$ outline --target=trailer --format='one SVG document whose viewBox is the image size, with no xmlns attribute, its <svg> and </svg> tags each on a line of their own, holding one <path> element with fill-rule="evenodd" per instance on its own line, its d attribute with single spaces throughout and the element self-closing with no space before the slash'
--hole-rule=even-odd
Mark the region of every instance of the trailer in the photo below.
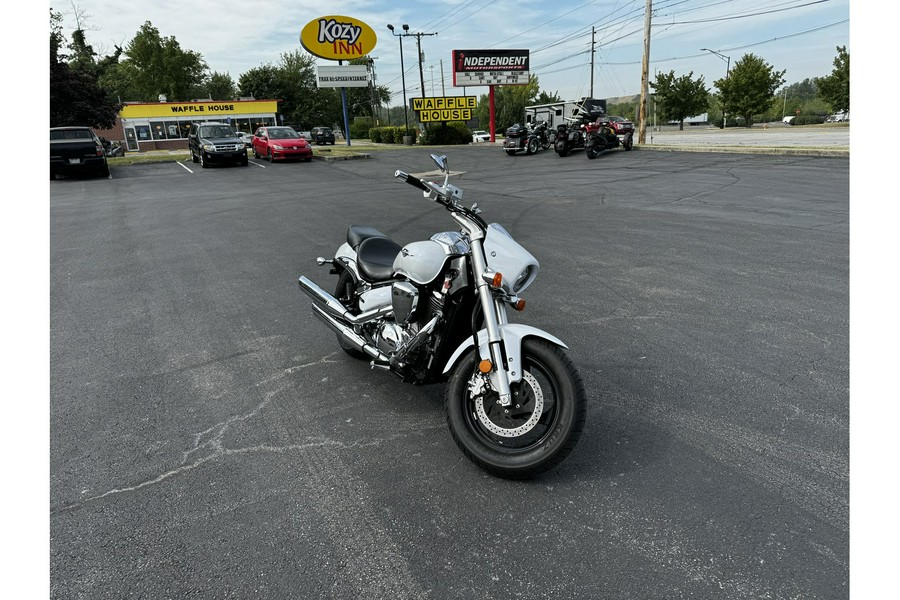
<svg viewBox="0 0 900 600">
<path fill-rule="evenodd" d="M 555 130 L 559 125 L 569 123 L 582 109 L 592 115 L 606 114 L 607 100 L 605 99 L 582 98 L 578 100 L 564 101 L 547 104 L 529 106 L 525 108 L 525 115 L 526 123 L 535 123 L 545 121 L 551 130 Z"/>
</svg>

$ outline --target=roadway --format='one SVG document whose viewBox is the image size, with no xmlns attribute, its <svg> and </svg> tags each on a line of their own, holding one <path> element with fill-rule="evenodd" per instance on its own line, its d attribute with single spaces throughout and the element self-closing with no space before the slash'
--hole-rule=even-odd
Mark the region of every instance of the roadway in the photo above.
<svg viewBox="0 0 900 600">
<path fill-rule="evenodd" d="M 350 223 L 369 223 L 405 243 L 453 227 L 446 213 L 391 176 L 396 168 L 419 174 L 434 170 L 426 149 L 379 150 L 363 160 L 198 169 L 188 160 L 114 168 L 110 179 L 50 181 L 50 598 L 691 598 L 847 598 L 849 573 L 848 257 L 849 159 L 710 153 L 617 151 L 589 162 L 582 154 L 507 157 L 498 147 L 446 148 L 457 186 L 540 260 L 542 271 L 526 295 L 528 307 L 518 319 L 564 339 L 586 383 L 590 403 L 584 436 L 560 468 L 528 483 L 495 479 L 475 467 L 457 450 L 444 423 L 441 386 L 415 388 L 344 355 L 295 282 L 302 273 L 328 288 L 334 279 L 313 260 L 334 253 Z"/>
</svg>

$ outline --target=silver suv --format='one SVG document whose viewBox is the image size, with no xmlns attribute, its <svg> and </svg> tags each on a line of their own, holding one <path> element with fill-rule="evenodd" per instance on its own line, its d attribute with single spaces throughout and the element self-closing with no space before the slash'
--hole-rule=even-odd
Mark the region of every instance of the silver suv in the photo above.
<svg viewBox="0 0 900 600">
<path fill-rule="evenodd" d="M 248 165 L 248 157 L 245 143 L 228 124 L 212 122 L 192 123 L 188 137 L 192 161 L 201 164 L 201 167 L 206 168 L 211 164 L 230 163 L 238 163 L 244 166 Z"/>
</svg>

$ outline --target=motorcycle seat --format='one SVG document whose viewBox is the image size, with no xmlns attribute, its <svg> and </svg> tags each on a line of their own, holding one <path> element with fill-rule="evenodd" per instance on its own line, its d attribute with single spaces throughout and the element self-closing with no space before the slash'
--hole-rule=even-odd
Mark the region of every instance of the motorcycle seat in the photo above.
<svg viewBox="0 0 900 600">
<path fill-rule="evenodd" d="M 373 227 L 364 225 L 357 225 L 353 224 L 348 229 L 346 239 L 347 243 L 356 251 L 361 242 L 369 238 L 378 237 L 385 238 L 389 237 Z"/>
<path fill-rule="evenodd" d="M 384 236 L 378 237 L 373 236 L 363 240 L 357 247 L 357 262 L 360 273 L 367 281 L 373 282 L 391 279 L 393 275 L 393 262 L 401 250 L 400 246 L 392 240 Z"/>
</svg>

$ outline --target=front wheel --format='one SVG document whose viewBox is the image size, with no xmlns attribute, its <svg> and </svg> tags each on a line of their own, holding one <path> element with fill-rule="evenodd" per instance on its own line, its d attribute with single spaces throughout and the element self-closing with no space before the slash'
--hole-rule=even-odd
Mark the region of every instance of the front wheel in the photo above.
<svg viewBox="0 0 900 600">
<path fill-rule="evenodd" d="M 629 133 L 624 136 L 623 144 L 624 150 L 628 151 L 632 150 L 633 146 L 633 134 Z"/>
<path fill-rule="evenodd" d="M 562 140 L 558 140 L 556 143 L 555 148 L 556 153 L 561 157 L 565 157 L 568 153 L 568 149 L 566 141 Z"/>
<path fill-rule="evenodd" d="M 531 155 L 537 153 L 540 145 L 538 140 L 535 138 L 531 138 L 528 142 L 526 150 L 526 155 Z"/>
<path fill-rule="evenodd" d="M 576 367 L 562 348 L 542 339 L 530 338 L 522 342 L 522 381 L 512 385 L 512 402 L 507 408 L 498 403 L 498 395 L 478 369 L 479 355 L 473 348 L 460 360 L 447 385 L 445 396 L 445 410 L 448 426 L 455 443 L 471 461 L 496 476 L 513 479 L 529 479 L 560 464 L 575 446 L 584 427 L 587 400 L 584 385 Z"/>
</svg>

